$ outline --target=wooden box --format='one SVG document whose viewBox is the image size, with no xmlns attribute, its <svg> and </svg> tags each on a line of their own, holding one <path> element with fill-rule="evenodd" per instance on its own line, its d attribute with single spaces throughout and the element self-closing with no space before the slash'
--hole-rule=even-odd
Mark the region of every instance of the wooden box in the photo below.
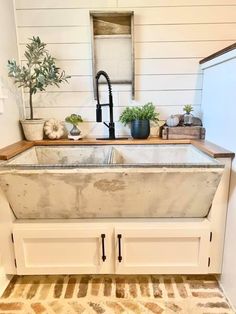
<svg viewBox="0 0 236 314">
<path fill-rule="evenodd" d="M 200 126 L 190 126 L 192 127 L 182 126 L 172 127 L 164 126 L 161 133 L 163 139 L 205 139 L 205 128 L 204 128 Z"/>
</svg>

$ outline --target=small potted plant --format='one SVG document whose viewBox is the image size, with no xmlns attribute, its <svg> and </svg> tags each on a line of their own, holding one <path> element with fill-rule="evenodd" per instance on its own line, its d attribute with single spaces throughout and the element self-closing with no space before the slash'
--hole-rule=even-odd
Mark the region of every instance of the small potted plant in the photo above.
<svg viewBox="0 0 236 314">
<path fill-rule="evenodd" d="M 71 114 L 71 115 L 66 117 L 65 120 L 68 123 L 72 124 L 73 127 L 72 128 L 69 133 L 68 138 L 70 139 L 77 140 L 81 138 L 81 135 L 80 137 L 81 132 L 78 127 L 78 124 L 81 122 L 83 122 L 83 120 L 81 116 L 76 114 Z"/>
<path fill-rule="evenodd" d="M 187 104 L 187 105 L 184 106 L 183 111 L 185 112 L 184 117 L 184 125 L 188 126 L 192 125 L 193 117 L 194 116 L 190 113 L 194 110 L 193 109 L 192 105 Z"/>
<path fill-rule="evenodd" d="M 46 87 L 50 85 L 59 87 L 59 83 L 67 82 L 67 79 L 71 76 L 66 76 L 64 71 L 60 71 L 60 68 L 57 67 L 55 63 L 55 58 L 52 57 L 46 49 L 46 44 L 41 41 L 39 37 L 34 37 L 30 39 L 30 43 L 26 45 L 26 50 L 24 54 L 26 60 L 26 64 L 21 66 L 16 64 L 16 60 L 8 60 L 8 71 L 9 77 L 13 78 L 15 83 L 18 87 L 22 87 L 27 90 L 28 90 L 29 94 L 30 116 L 29 119 L 21 120 L 21 122 L 24 132 L 25 136 L 27 140 L 41 140 L 43 137 L 43 131 L 44 119 L 35 119 L 34 115 L 33 106 L 33 95 L 38 91 L 45 91 Z"/>
<path fill-rule="evenodd" d="M 150 121 L 157 122 L 159 121 L 158 117 L 159 115 L 160 114 L 155 111 L 155 106 L 150 102 L 142 106 L 128 107 L 126 107 L 126 108 L 120 116 L 119 121 L 126 125 L 129 123 L 131 124 L 131 134 L 133 138 L 138 139 L 147 139 L 150 134 Z"/>
</svg>

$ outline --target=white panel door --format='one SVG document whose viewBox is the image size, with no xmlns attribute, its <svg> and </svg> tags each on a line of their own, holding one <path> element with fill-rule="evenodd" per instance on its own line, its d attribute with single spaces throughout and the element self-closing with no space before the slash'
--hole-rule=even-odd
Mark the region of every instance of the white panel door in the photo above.
<svg viewBox="0 0 236 314">
<path fill-rule="evenodd" d="M 99 228 L 88 226 L 79 227 L 69 226 L 67 228 L 55 227 L 33 227 L 31 223 L 31 227 L 19 228 L 16 225 L 13 232 L 15 252 L 17 267 L 17 274 L 80 274 L 87 273 L 91 274 L 108 273 L 113 271 L 114 258 L 112 258 L 111 243 L 111 232 L 109 228 Z"/>
<path fill-rule="evenodd" d="M 171 228 L 167 229 L 149 228 L 118 228 L 115 230 L 116 244 L 116 273 L 121 274 L 189 274 L 197 273 L 202 274 L 208 272 L 209 244 L 209 237 L 210 233 L 208 228 L 200 229 L 193 229 L 186 227 L 181 229 Z"/>
</svg>

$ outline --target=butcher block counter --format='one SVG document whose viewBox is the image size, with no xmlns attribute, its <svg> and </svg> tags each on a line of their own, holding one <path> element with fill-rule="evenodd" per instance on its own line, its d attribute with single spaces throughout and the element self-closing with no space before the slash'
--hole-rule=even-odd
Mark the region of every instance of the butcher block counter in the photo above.
<svg viewBox="0 0 236 314">
<path fill-rule="evenodd" d="M 234 158 L 235 154 L 234 153 L 205 140 L 166 140 L 156 137 L 151 137 L 147 139 L 139 140 L 130 138 L 126 140 L 118 140 L 120 139 L 112 140 L 98 140 L 91 138 L 86 138 L 79 140 L 75 141 L 66 139 L 54 140 L 28 141 L 23 140 L 11 145 L 5 147 L 0 150 L 0 160 L 7 160 L 28 149 L 34 146 L 43 146 L 66 145 L 128 145 L 147 145 L 154 144 L 158 145 L 179 144 L 191 144 L 205 153 L 214 158 Z"/>
</svg>

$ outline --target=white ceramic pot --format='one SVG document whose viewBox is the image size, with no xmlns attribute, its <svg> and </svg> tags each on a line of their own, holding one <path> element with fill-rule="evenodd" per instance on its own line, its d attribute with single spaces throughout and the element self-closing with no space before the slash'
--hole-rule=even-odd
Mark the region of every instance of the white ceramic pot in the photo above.
<svg viewBox="0 0 236 314">
<path fill-rule="evenodd" d="M 33 120 L 22 120 L 20 121 L 22 125 L 24 133 L 26 140 L 33 141 L 38 140 L 42 140 L 43 138 L 43 129 L 45 121 L 41 119 L 35 119 Z"/>
</svg>

